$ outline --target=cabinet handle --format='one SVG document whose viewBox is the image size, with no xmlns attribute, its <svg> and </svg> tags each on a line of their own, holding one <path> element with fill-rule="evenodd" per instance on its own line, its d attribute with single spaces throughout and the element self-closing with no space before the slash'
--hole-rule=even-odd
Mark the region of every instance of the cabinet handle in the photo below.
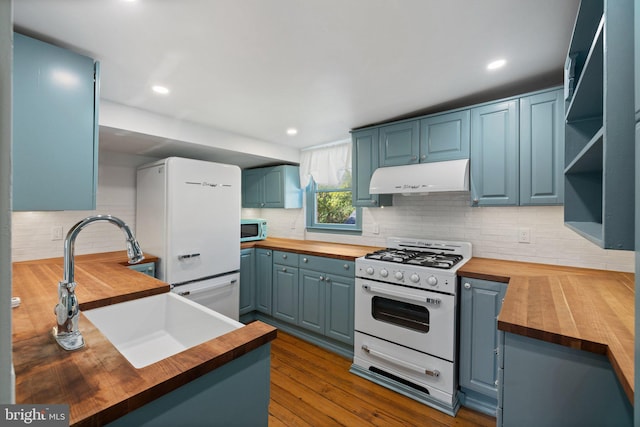
<svg viewBox="0 0 640 427">
<path fill-rule="evenodd" d="M 307 263 L 308 262 L 308 258 L 304 257 L 303 260 L 304 263 Z"/>
<path fill-rule="evenodd" d="M 329 283 L 331 282 L 331 278 L 329 276 L 325 276 L 325 280 L 328 284 Z"/>
<path fill-rule="evenodd" d="M 282 272 L 286 272 L 287 271 L 286 267 L 283 267 L 282 270 Z"/>
<path fill-rule="evenodd" d="M 497 379 L 494 383 L 497 388 L 499 382 L 498 381 Z"/>
<path fill-rule="evenodd" d="M 287 254 L 283 254 L 282 257 L 283 259 L 287 259 Z"/>
<path fill-rule="evenodd" d="M 413 161 L 417 160 L 417 155 L 416 157 L 415 155 L 411 157 L 412 162 Z"/>
<path fill-rule="evenodd" d="M 343 266 L 345 270 L 349 270 L 349 268 L 350 268 L 348 264 L 344 264 L 344 266 Z"/>
<path fill-rule="evenodd" d="M 464 287 L 465 289 L 469 289 L 471 288 L 471 284 L 467 282 L 465 284 L 464 282 Z"/>
<path fill-rule="evenodd" d="M 266 254 L 267 256 L 271 256 L 271 252 L 267 252 Z"/>
<path fill-rule="evenodd" d="M 421 155 L 420 159 L 423 160 L 427 159 L 426 158 L 426 155 L 422 154 L 424 155 Z"/>
<path fill-rule="evenodd" d="M 321 275 L 319 278 L 320 281 L 324 281 L 325 280 L 324 276 Z"/>
</svg>

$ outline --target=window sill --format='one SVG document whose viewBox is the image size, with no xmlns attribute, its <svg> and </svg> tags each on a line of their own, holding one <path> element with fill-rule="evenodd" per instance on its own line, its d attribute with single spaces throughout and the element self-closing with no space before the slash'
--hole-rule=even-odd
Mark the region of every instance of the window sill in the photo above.
<svg viewBox="0 0 640 427">
<path fill-rule="evenodd" d="M 335 226 L 307 226 L 306 229 L 307 232 L 316 233 L 329 233 L 334 234 L 357 235 L 362 235 L 362 230 L 359 228 Z"/>
</svg>

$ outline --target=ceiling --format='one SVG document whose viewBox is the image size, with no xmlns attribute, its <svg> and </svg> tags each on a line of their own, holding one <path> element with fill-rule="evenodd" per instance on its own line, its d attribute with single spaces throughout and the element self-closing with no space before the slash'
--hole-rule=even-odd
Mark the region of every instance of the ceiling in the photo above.
<svg viewBox="0 0 640 427">
<path fill-rule="evenodd" d="M 14 0 L 15 29 L 87 55 L 101 61 L 101 98 L 188 122 L 255 138 L 266 142 L 301 148 L 347 139 L 352 128 L 522 92 L 562 83 L 562 67 L 580 0 L 127 0 Z M 501 57 L 508 61 L 502 69 L 487 71 L 486 64 Z M 170 94 L 162 96 L 151 91 L 152 84 L 169 87 Z M 297 136 L 286 135 L 287 128 L 297 128 Z"/>
</svg>

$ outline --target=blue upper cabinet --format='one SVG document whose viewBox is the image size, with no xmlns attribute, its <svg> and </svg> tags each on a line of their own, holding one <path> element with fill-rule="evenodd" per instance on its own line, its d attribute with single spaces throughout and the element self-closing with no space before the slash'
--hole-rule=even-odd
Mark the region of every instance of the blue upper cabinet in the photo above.
<svg viewBox="0 0 640 427">
<path fill-rule="evenodd" d="M 445 161 L 469 158 L 470 144 L 470 114 L 469 110 L 460 111 L 428 117 L 420 120 L 420 153 L 419 162 L 425 162 Z"/>
<path fill-rule="evenodd" d="M 394 166 L 418 163 L 419 155 L 419 122 L 416 120 L 389 125 L 379 127 L 380 167 Z"/>
<path fill-rule="evenodd" d="M 279 166 L 253 169 L 247 169 L 242 171 L 242 207 L 247 208 L 302 208 L 302 191 L 300 187 L 299 170 L 299 166 L 283 165 Z"/>
<path fill-rule="evenodd" d="M 564 106 L 561 89 L 520 98 L 520 205 L 550 205 L 563 203 L 564 187 L 564 145 L 563 116 Z"/>
<path fill-rule="evenodd" d="M 95 210 L 96 198 L 98 149 L 97 119 L 99 95 L 98 64 L 92 59 L 17 33 L 14 35 L 13 94 L 13 210 L 19 211 L 38 210 Z"/>
<path fill-rule="evenodd" d="M 499 206 L 518 205 L 518 195 L 519 157 L 518 132 L 519 115 L 518 108 L 518 100 L 508 100 L 471 109 L 471 193 L 473 205 L 477 206 L 490 205 Z"/>
<path fill-rule="evenodd" d="M 392 195 L 373 195 L 369 193 L 370 180 L 373 173 L 379 166 L 379 146 L 378 141 L 379 129 L 377 128 L 358 131 L 354 131 L 352 135 L 352 202 L 354 207 L 370 207 L 387 206 L 391 205 L 392 199 Z"/>
<path fill-rule="evenodd" d="M 604 249 L 633 250 L 635 246 L 634 238 L 635 214 L 634 200 L 637 193 L 635 186 L 634 99 L 634 63 L 632 59 L 634 52 L 634 0 L 603 1 L 594 0 L 581 2 L 565 64 L 565 224 L 582 236 Z"/>
</svg>

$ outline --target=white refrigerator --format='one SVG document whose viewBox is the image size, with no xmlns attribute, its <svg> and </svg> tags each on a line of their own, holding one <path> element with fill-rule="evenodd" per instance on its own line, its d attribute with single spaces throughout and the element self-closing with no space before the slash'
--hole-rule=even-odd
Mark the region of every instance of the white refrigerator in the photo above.
<svg viewBox="0 0 640 427">
<path fill-rule="evenodd" d="M 171 284 L 172 291 L 191 299 L 235 320 L 239 317 L 240 222 L 241 210 L 241 170 L 238 166 L 174 157 L 141 166 L 137 169 L 136 236 L 143 250 L 160 258 L 157 268 L 157 278 Z"/>
</svg>

